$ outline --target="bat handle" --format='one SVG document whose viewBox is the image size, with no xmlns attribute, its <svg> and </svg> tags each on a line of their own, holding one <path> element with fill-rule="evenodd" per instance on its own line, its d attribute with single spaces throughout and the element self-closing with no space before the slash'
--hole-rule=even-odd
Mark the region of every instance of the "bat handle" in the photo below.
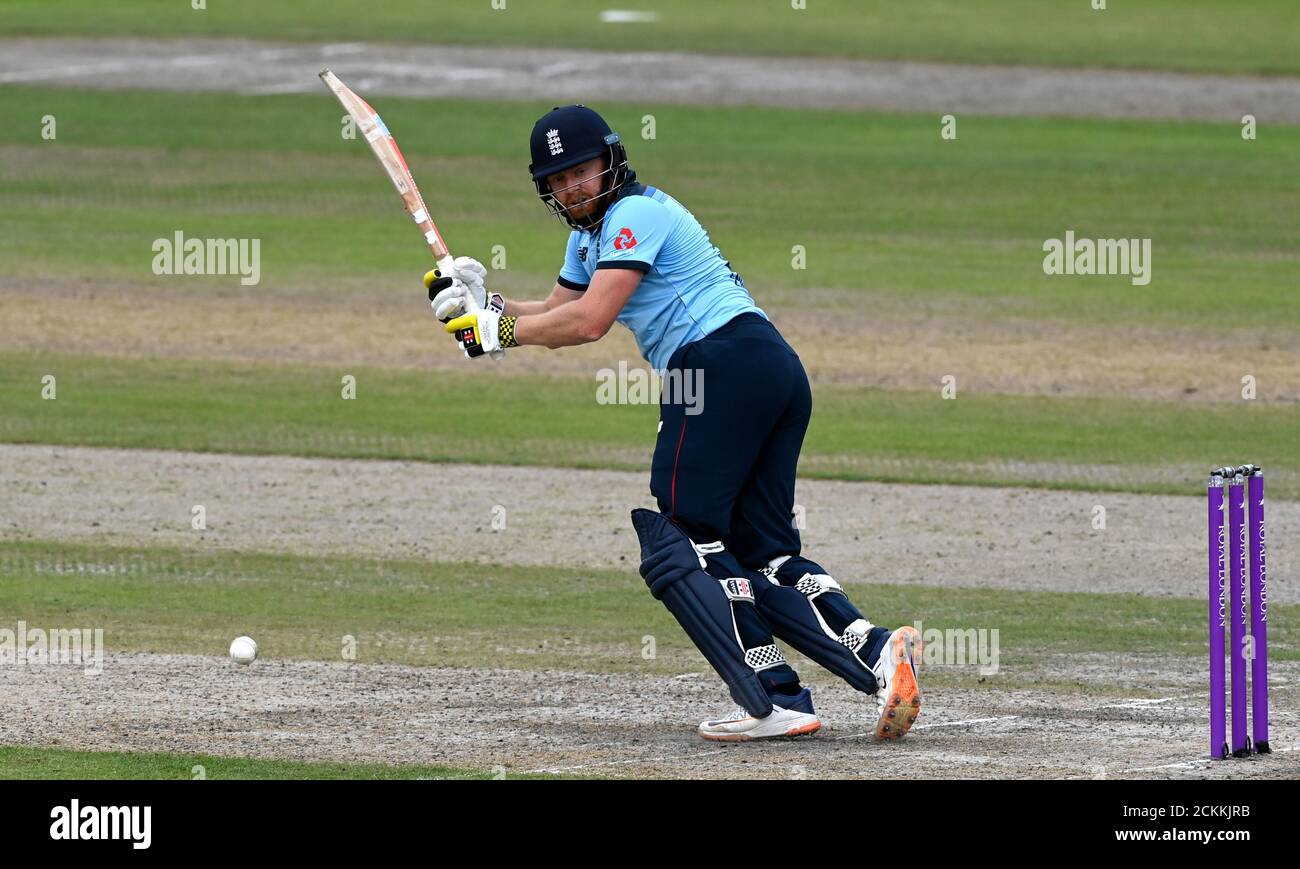
<svg viewBox="0 0 1300 869">
<path fill-rule="evenodd" d="M 450 276 L 454 274 L 454 258 L 449 254 L 436 260 L 436 267 L 442 276 Z M 467 311 L 476 311 L 482 309 L 475 298 L 471 295 L 466 295 L 466 307 Z M 504 350 L 494 350 L 489 355 L 495 359 L 499 359 L 504 356 Z"/>
<path fill-rule="evenodd" d="M 454 275 L 454 258 L 449 252 L 443 256 L 439 257 L 435 256 L 435 266 L 439 273 L 439 277 L 450 277 Z"/>
</svg>

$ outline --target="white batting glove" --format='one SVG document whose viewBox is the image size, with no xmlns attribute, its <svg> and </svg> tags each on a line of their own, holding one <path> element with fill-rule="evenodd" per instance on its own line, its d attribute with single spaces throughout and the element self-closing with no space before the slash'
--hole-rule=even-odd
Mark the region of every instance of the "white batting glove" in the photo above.
<svg viewBox="0 0 1300 869">
<path fill-rule="evenodd" d="M 454 336 L 467 357 L 474 358 L 487 354 L 498 356 L 503 354 L 504 348 L 518 346 L 514 336 L 516 317 L 510 316 L 503 316 L 492 310 L 482 310 L 468 313 L 449 321 L 444 327 L 445 331 Z"/>
<path fill-rule="evenodd" d="M 432 308 L 439 320 L 445 323 L 472 310 L 487 309 L 500 313 L 504 307 L 504 299 L 499 293 L 487 294 L 482 282 L 482 277 L 473 267 L 482 270 L 482 266 L 472 259 L 462 258 L 472 265 L 464 272 L 471 277 L 472 282 L 467 282 L 456 276 L 443 276 L 437 269 L 425 273 L 424 280 Z"/>
<path fill-rule="evenodd" d="M 477 291 L 456 278 L 439 278 L 427 284 L 430 291 L 432 309 L 439 320 L 445 323 L 464 314 L 472 308 L 482 308 L 486 306 L 485 289 L 479 284 Z M 473 306 L 468 302 L 472 297 L 474 301 Z"/>
<path fill-rule="evenodd" d="M 450 277 L 457 278 L 469 288 L 477 290 L 477 297 L 481 299 L 485 292 L 484 287 L 487 270 L 481 263 L 470 257 L 463 256 L 454 258 L 453 273 Z"/>
</svg>

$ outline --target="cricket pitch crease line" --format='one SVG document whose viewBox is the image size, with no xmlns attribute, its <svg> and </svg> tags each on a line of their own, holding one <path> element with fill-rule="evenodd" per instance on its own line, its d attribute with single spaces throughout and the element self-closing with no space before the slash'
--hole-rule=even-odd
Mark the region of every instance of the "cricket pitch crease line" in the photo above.
<svg viewBox="0 0 1300 869">
<path fill-rule="evenodd" d="M 1221 761 L 1217 759 L 1209 758 L 1198 758 L 1198 759 L 1155 766 L 1120 770 L 1117 774 L 1135 773 L 1168 769 L 1191 768 L 1197 768 L 1209 766 L 1217 766 Z M 1285 748 L 1273 748 L 1271 753 L 1275 754 L 1296 751 L 1295 746 Z M 1226 764 L 1224 768 L 1241 768 L 1239 764 L 1235 764 L 1228 761 L 1222 761 Z M 1263 757 L 1259 755 L 1252 755 L 1250 758 Z"/>
<path fill-rule="evenodd" d="M 1145 708 L 1161 704 L 1173 702 L 1180 700 L 1196 699 L 1198 695 L 1182 695 L 1184 696 L 1168 697 L 1151 699 L 1141 698 L 1133 698 L 1116 703 L 1099 706 L 1098 709 L 1126 709 Z"/>
</svg>

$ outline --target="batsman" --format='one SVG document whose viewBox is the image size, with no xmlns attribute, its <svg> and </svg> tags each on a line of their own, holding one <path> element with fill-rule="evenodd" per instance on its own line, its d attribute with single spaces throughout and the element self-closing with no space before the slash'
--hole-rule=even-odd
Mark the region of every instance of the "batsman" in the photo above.
<svg viewBox="0 0 1300 869">
<path fill-rule="evenodd" d="M 731 741 L 797 736 L 821 729 L 811 696 L 775 640 L 781 640 L 876 700 L 874 734 L 884 741 L 903 737 L 919 715 L 920 633 L 909 625 L 891 631 L 867 620 L 824 566 L 804 556 L 793 513 L 797 463 L 813 406 L 809 382 L 800 359 L 751 296 L 744 282 L 690 211 L 663 190 L 638 182 L 618 134 L 590 107 L 571 105 L 556 108 L 537 121 L 531 133 L 531 176 L 540 200 L 570 229 L 563 265 L 546 300 L 508 301 L 484 288 L 485 268 L 472 258 L 457 258 L 452 275 L 429 274 L 424 278 L 435 313 L 471 359 L 529 345 L 556 348 L 598 341 L 619 321 L 632 332 L 642 355 L 667 383 L 697 382 L 702 399 L 688 406 L 669 390 L 663 390 L 649 487 L 659 510 L 633 509 L 630 518 L 640 540 L 642 576 L 725 683 L 738 708 L 731 714 L 698 725 L 702 738 Z"/>
</svg>

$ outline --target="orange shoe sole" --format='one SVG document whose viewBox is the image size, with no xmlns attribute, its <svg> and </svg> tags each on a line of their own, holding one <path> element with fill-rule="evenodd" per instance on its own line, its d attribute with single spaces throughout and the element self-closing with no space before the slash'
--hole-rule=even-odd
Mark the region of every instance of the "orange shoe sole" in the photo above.
<svg viewBox="0 0 1300 869">
<path fill-rule="evenodd" d="M 876 726 L 875 737 L 880 740 L 899 740 L 908 732 L 920 714 L 921 704 L 921 695 L 916 676 L 916 668 L 923 649 L 921 637 L 915 627 L 905 626 L 897 631 L 889 645 L 881 654 L 892 654 L 896 666 L 884 710 Z"/>
</svg>

